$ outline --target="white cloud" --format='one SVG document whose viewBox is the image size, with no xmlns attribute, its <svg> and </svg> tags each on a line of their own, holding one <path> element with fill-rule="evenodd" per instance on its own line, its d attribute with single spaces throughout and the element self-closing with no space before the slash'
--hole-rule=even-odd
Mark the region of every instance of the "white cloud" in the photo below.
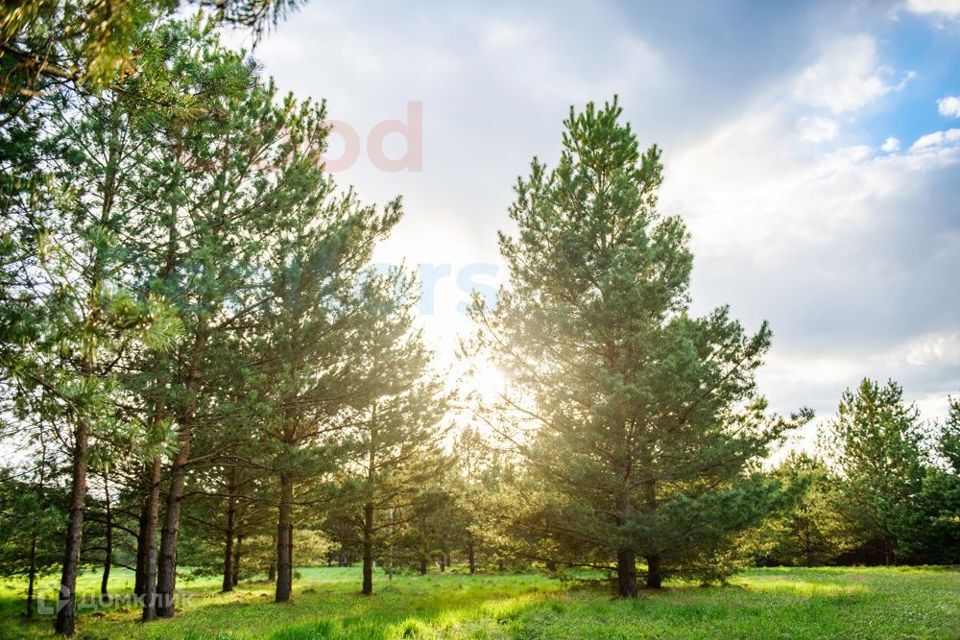
<svg viewBox="0 0 960 640">
<path fill-rule="evenodd" d="M 820 117 L 802 117 L 798 123 L 798 129 L 801 140 L 816 143 L 833 140 L 838 134 L 839 128 L 836 122 L 828 118 Z"/>
<path fill-rule="evenodd" d="M 916 140 L 911 147 L 911 152 L 921 152 L 940 149 L 941 148 L 951 146 L 960 141 L 960 129 L 951 129 L 947 130 L 934 132 L 923 136 Z"/>
<path fill-rule="evenodd" d="M 916 76 L 916 72 L 913 70 L 908 70 L 900 81 L 893 89 L 894 92 L 899 92 L 906 88 L 910 81 L 912 81 Z"/>
<path fill-rule="evenodd" d="M 960 367 L 960 331 L 950 333 L 932 333 L 917 337 L 906 345 L 904 349 L 905 354 L 904 359 L 911 366 L 935 366 Z"/>
<path fill-rule="evenodd" d="M 692 145 L 667 156 L 663 209 L 682 214 L 690 226 L 695 262 L 693 301 L 698 312 L 727 302 L 749 328 L 768 318 L 776 335 L 768 363 L 760 372 L 760 383 L 776 410 L 787 411 L 810 404 L 822 415 L 834 411 L 841 391 L 865 376 L 900 380 L 909 396 L 939 410 L 938 398 L 960 389 L 960 335 L 952 318 L 957 300 L 944 301 L 942 292 L 960 263 L 960 231 L 952 214 L 952 197 L 941 188 L 960 165 L 960 130 L 938 132 L 920 140 L 902 154 L 900 140 L 890 137 L 880 146 L 853 145 L 824 151 L 796 146 L 797 135 L 807 140 L 831 138 L 836 118 L 811 116 L 795 119 L 819 94 L 838 77 L 878 78 L 879 63 L 871 47 L 846 41 L 828 50 L 859 52 L 859 62 L 838 61 L 844 72 L 827 73 L 825 60 L 769 88 L 741 113 Z M 834 96 L 836 111 L 850 110 L 882 92 L 855 80 L 864 91 Z M 841 121 L 856 123 L 850 112 Z"/>
<path fill-rule="evenodd" d="M 500 68 L 500 82 L 506 85 L 510 94 L 536 98 L 554 104 L 581 104 L 591 100 L 605 100 L 618 93 L 627 103 L 635 95 L 641 96 L 664 84 L 668 79 L 665 62 L 657 51 L 645 41 L 628 33 L 611 33 L 603 46 L 604 55 L 608 56 L 609 64 L 595 67 L 569 46 L 569 35 L 555 29 L 540 28 L 536 37 L 520 37 L 519 32 L 505 31 L 501 25 L 492 35 L 487 32 L 483 39 L 487 44 L 491 63 Z"/>
<path fill-rule="evenodd" d="M 910 12 L 921 15 L 936 15 L 951 18 L 960 18 L 960 0 L 907 0 L 905 7 Z"/>
<path fill-rule="evenodd" d="M 854 386 L 865 377 L 884 381 L 889 378 L 905 383 L 905 392 L 908 399 L 917 401 L 925 417 L 941 417 L 946 414 L 947 397 L 957 389 L 950 384 L 960 384 L 960 332 L 932 332 L 911 337 L 889 348 L 876 351 L 857 351 L 835 355 L 811 353 L 807 350 L 775 349 L 759 373 L 763 387 L 774 390 L 804 389 L 821 418 L 828 418 L 839 401 L 842 390 Z"/>
<path fill-rule="evenodd" d="M 827 108 L 836 114 L 856 111 L 892 91 L 901 89 L 911 76 L 907 75 L 898 86 L 887 85 L 877 59 L 876 43 L 871 36 L 861 34 L 832 41 L 824 47 L 817 61 L 803 70 L 795 84 L 794 94 L 801 102 Z"/>
<path fill-rule="evenodd" d="M 515 48 L 539 36 L 540 30 L 531 25 L 499 21 L 495 21 L 482 27 L 482 41 L 485 47 L 494 50 L 507 50 Z"/>
<path fill-rule="evenodd" d="M 939 115 L 949 117 L 956 117 L 960 118 L 960 96 L 947 96 L 937 101 Z"/>
</svg>

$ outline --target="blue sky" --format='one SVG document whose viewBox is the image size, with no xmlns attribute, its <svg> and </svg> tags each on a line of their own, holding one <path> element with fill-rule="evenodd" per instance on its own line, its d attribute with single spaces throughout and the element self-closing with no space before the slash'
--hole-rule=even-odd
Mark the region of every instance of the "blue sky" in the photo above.
<svg viewBox="0 0 960 640">
<path fill-rule="evenodd" d="M 357 187 L 364 200 L 382 202 L 402 194 L 407 216 L 378 254 L 379 261 L 429 265 L 426 271 L 441 275 L 427 293 L 434 308 L 423 320 L 442 357 L 450 358 L 457 333 L 470 327 L 456 309 L 464 296 L 456 276 L 486 287 L 504 278 L 496 246 L 496 229 L 506 229 L 512 186 L 534 154 L 552 163 L 558 156 L 562 123 L 569 107 L 618 96 L 642 143 L 662 145 L 666 166 L 662 211 L 682 215 L 690 226 L 696 257 L 692 296 L 698 312 L 725 303 L 749 328 L 769 319 L 776 337 L 760 383 L 777 411 L 811 406 L 823 417 L 834 411 L 841 391 L 865 376 L 897 379 L 931 419 L 943 414 L 948 394 L 960 395 L 960 113 L 960 91 L 960 0 L 898 0 L 894 2 L 526 2 L 382 2 L 340 3 L 312 0 L 259 44 L 255 54 L 283 89 L 327 100 L 331 118 L 348 122 L 363 140 L 379 121 L 406 118 L 408 102 L 423 103 L 423 170 L 383 172 L 364 154 L 336 179 Z M 405 145 L 396 136 L 387 139 L 387 154 L 402 154 Z"/>
</svg>

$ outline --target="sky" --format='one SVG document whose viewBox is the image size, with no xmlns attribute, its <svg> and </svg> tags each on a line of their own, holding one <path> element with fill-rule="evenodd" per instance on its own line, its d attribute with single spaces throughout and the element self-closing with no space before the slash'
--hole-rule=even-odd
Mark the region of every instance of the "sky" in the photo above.
<svg viewBox="0 0 960 640">
<path fill-rule="evenodd" d="M 774 332 L 773 346 L 758 381 L 774 410 L 785 413 L 808 406 L 824 419 L 835 412 L 842 391 L 865 377 L 897 380 L 929 420 L 944 416 L 948 394 L 960 395 L 960 121 L 960 0 L 909 0 L 857 2 L 565 2 L 338 2 L 311 0 L 257 44 L 254 53 L 282 90 L 327 101 L 329 117 L 336 122 L 329 157 L 339 184 L 355 186 L 364 201 L 383 203 L 401 194 L 406 216 L 376 255 L 378 262 L 418 267 L 423 279 L 422 321 L 441 358 L 452 358 L 457 334 L 470 329 L 461 309 L 471 287 L 486 293 L 507 278 L 497 249 L 497 230 L 512 230 L 507 217 L 513 186 L 535 155 L 552 165 L 559 157 L 562 123 L 570 108 L 618 97 L 642 145 L 661 145 L 666 168 L 660 211 L 682 216 L 690 229 L 695 260 L 692 286 L 693 310 L 702 314 L 723 303 L 751 330 L 767 319 Z"/>
</svg>

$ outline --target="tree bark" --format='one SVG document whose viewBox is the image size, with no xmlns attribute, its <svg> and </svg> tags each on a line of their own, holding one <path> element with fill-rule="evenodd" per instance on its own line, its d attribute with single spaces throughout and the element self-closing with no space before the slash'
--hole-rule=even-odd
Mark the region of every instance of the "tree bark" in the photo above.
<svg viewBox="0 0 960 640">
<path fill-rule="evenodd" d="M 619 597 L 626 598 L 632 598 L 638 596 L 638 590 L 635 552 L 631 548 L 625 547 L 618 550 L 617 559 L 617 593 Z"/>
<path fill-rule="evenodd" d="M 36 573 L 36 551 L 38 534 L 35 527 L 31 535 L 31 543 L 29 560 L 28 583 L 28 587 L 26 603 L 26 617 L 29 619 L 33 617 L 34 609 L 34 596 Z"/>
<path fill-rule="evenodd" d="M 239 583 L 240 567 L 242 545 L 243 535 L 238 533 L 236 543 L 234 547 L 232 580 L 232 584 L 235 588 Z"/>
<path fill-rule="evenodd" d="M 145 535 L 149 510 L 149 489 L 145 485 L 144 494 L 138 521 L 137 547 L 136 549 L 135 580 L 134 593 L 135 597 L 140 598 L 144 597 L 146 582 L 145 576 L 146 570 L 146 562 L 145 557 L 147 545 Z M 147 485 L 146 478 L 147 472 L 145 472 L 145 479 L 144 484 Z"/>
<path fill-rule="evenodd" d="M 373 591 L 372 581 L 373 569 L 373 562 L 372 539 L 374 508 L 372 502 L 367 502 L 364 506 L 364 516 L 363 539 L 362 543 L 363 549 L 363 578 L 362 593 L 365 595 L 372 595 Z"/>
<path fill-rule="evenodd" d="M 62 635 L 71 635 L 75 632 L 76 620 L 76 587 L 82 539 L 87 476 L 87 452 L 89 441 L 89 436 L 85 422 L 81 417 L 75 427 L 71 489 L 70 518 L 67 530 L 65 552 L 58 599 L 58 609 L 55 627 L 56 632 Z"/>
<path fill-rule="evenodd" d="M 638 590 L 636 564 L 636 553 L 633 547 L 625 544 L 617 550 L 617 596 L 624 598 L 632 598 L 637 596 Z M 624 485 L 617 499 L 617 521 L 618 527 L 622 527 L 629 523 L 632 515 L 633 507 L 629 490 L 630 465 L 623 471 Z"/>
<path fill-rule="evenodd" d="M 176 584 L 177 542 L 179 527 L 179 520 L 183 497 L 186 474 L 186 467 L 191 446 L 189 429 L 183 429 L 179 435 L 180 446 L 173 460 L 171 479 L 168 494 L 159 550 L 156 593 L 156 617 L 167 618 L 174 616 L 174 593 Z"/>
<path fill-rule="evenodd" d="M 227 516 L 228 522 L 228 527 L 225 536 L 225 544 L 223 562 L 222 592 L 224 593 L 233 591 L 234 582 L 233 577 L 234 556 L 232 522 L 233 514 L 229 511 Z"/>
<path fill-rule="evenodd" d="M 147 481 L 148 491 L 145 506 L 144 521 L 142 533 L 143 545 L 143 600 L 142 620 L 146 622 L 156 619 L 157 615 L 156 602 L 156 590 L 158 570 L 157 532 L 158 526 L 160 494 L 160 484 L 162 476 L 162 460 L 158 457 L 151 461 Z"/>
<path fill-rule="evenodd" d="M 31 544 L 29 556 L 28 587 L 26 606 L 26 618 L 31 619 L 34 614 L 35 587 L 37 572 L 37 547 L 39 536 L 37 514 L 35 514 L 32 522 L 31 535 Z M 44 494 L 46 465 L 46 448 L 42 431 L 39 438 L 41 449 L 41 453 L 39 469 L 39 477 L 36 489 L 38 507 L 42 509 L 45 504 Z"/>
<path fill-rule="evenodd" d="M 421 558 L 420 563 L 419 569 L 420 575 L 426 575 L 427 573 L 428 566 L 427 561 L 425 558 Z"/>
<path fill-rule="evenodd" d="M 292 478 L 286 474 L 281 474 L 280 480 L 281 488 L 277 535 L 277 565 L 278 569 L 275 593 L 275 602 L 289 602 L 292 588 Z"/>
<path fill-rule="evenodd" d="M 109 581 L 112 562 L 113 542 L 113 528 L 108 475 L 108 470 L 103 473 L 104 480 L 105 502 L 105 553 L 100 595 L 102 601 L 109 601 Z"/>
<path fill-rule="evenodd" d="M 467 547 L 468 554 L 468 558 L 469 572 L 471 575 L 475 574 L 475 553 L 473 537 L 470 536 Z"/>
<path fill-rule="evenodd" d="M 377 409 L 376 402 L 372 402 L 370 412 L 368 450 L 367 486 L 368 498 L 363 507 L 364 515 L 362 537 L 362 570 L 363 574 L 362 593 L 366 595 L 372 595 L 373 591 L 372 581 L 373 567 L 373 556 L 372 541 L 374 521 L 374 506 L 373 501 L 375 492 L 376 474 L 377 421 Z"/>
<path fill-rule="evenodd" d="M 390 525 L 389 536 L 389 540 L 387 552 L 388 556 L 387 561 L 387 568 L 388 580 L 392 581 L 394 574 L 394 510 L 392 507 L 389 511 L 389 519 Z"/>
<path fill-rule="evenodd" d="M 645 557 L 648 566 L 645 583 L 647 588 L 653 589 L 657 589 L 661 588 L 662 582 L 662 572 L 661 561 L 659 553 L 648 553 Z M 656 511 L 657 505 L 656 491 L 657 487 L 656 480 L 651 478 L 645 482 L 645 507 L 646 511 L 651 513 Z"/>
<path fill-rule="evenodd" d="M 231 468 L 227 477 L 227 505 L 225 531 L 225 543 L 223 561 L 223 569 L 222 592 L 229 592 L 233 590 L 234 583 L 234 547 L 236 508 L 236 501 L 234 497 L 236 468 Z"/>
<path fill-rule="evenodd" d="M 172 462 L 171 480 L 167 497 L 166 509 L 161 537 L 157 577 L 156 612 L 158 617 L 170 618 L 174 615 L 174 597 L 176 582 L 177 552 L 177 543 L 180 516 L 184 492 L 184 488 L 192 441 L 192 425 L 196 408 L 196 396 L 200 379 L 200 355 L 204 350 L 207 338 L 205 330 L 202 325 L 198 329 L 190 355 L 190 367 L 186 376 L 186 402 L 179 415 L 178 449 Z"/>
<path fill-rule="evenodd" d="M 659 589 L 662 585 L 662 573 L 660 556 L 657 554 L 652 554 L 645 557 L 648 568 L 646 576 L 646 587 L 652 589 Z"/>
</svg>

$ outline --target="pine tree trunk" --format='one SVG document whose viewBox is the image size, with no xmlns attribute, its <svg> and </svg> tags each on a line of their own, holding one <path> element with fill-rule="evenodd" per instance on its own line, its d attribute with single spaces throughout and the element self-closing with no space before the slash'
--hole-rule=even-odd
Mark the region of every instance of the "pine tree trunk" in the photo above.
<svg viewBox="0 0 960 640">
<path fill-rule="evenodd" d="M 292 588 L 292 537 L 291 533 L 292 525 L 292 478 L 288 475 L 282 474 L 280 479 L 281 489 L 277 535 L 277 562 L 278 570 L 275 594 L 275 602 L 289 602 Z"/>
<path fill-rule="evenodd" d="M 646 578 L 646 587 L 652 589 L 659 589 L 662 585 L 662 573 L 660 556 L 656 554 L 645 556 L 648 567 Z"/>
<path fill-rule="evenodd" d="M 28 587 L 26 603 L 26 617 L 29 619 L 33 617 L 34 609 L 34 591 L 35 591 L 37 543 L 38 535 L 35 527 L 31 536 L 31 543 L 29 559 L 28 582 Z"/>
<path fill-rule="evenodd" d="M 661 588 L 662 582 L 662 575 L 661 560 L 658 553 L 648 553 L 645 558 L 648 568 L 646 578 L 646 587 L 652 589 L 657 589 Z M 652 513 L 656 511 L 657 505 L 656 491 L 657 487 L 656 480 L 651 478 L 645 482 L 645 507 L 646 511 Z"/>
<path fill-rule="evenodd" d="M 364 505 L 364 516 L 363 539 L 362 543 L 363 549 L 363 578 L 362 593 L 365 595 L 372 595 L 373 591 L 372 581 L 373 567 L 373 561 L 372 540 L 374 508 L 372 503 L 369 502 Z"/>
<path fill-rule="evenodd" d="M 109 486 L 107 472 L 104 472 L 104 478 L 105 500 L 105 552 L 103 572 L 101 582 L 100 598 L 104 602 L 109 600 L 109 581 L 112 563 L 113 541 L 113 532 L 112 513 L 110 499 Z"/>
<path fill-rule="evenodd" d="M 629 548 L 622 548 L 618 551 L 617 558 L 617 593 L 619 597 L 628 598 L 632 598 L 638 596 L 638 590 L 635 552 Z"/>
<path fill-rule="evenodd" d="M 31 544 L 29 556 L 28 585 L 26 608 L 26 617 L 31 620 L 34 615 L 35 588 L 37 572 L 37 547 L 39 536 L 37 517 L 35 514 L 31 531 Z M 41 451 L 39 470 L 39 479 L 37 485 L 38 506 L 41 508 L 45 505 L 44 490 L 46 463 L 46 448 L 42 433 L 39 438 Z"/>
<path fill-rule="evenodd" d="M 362 569 L 363 575 L 362 594 L 371 596 L 373 592 L 372 580 L 373 568 L 373 559 L 372 540 L 374 521 L 374 506 L 372 501 L 375 490 L 376 467 L 377 427 L 376 402 L 372 402 L 370 411 L 368 451 L 367 460 L 368 465 L 366 482 L 367 482 L 368 499 L 364 506 L 364 515 L 362 537 Z"/>
<path fill-rule="evenodd" d="M 291 578 L 291 590 L 292 586 L 293 569 L 294 565 L 293 561 L 294 553 L 294 532 L 292 520 L 288 530 L 288 543 L 287 547 L 288 555 L 288 564 L 290 568 Z"/>
<path fill-rule="evenodd" d="M 202 325 L 198 330 L 191 353 L 191 364 L 186 376 L 186 402 L 179 416 L 180 430 L 178 436 L 178 449 L 172 462 L 172 469 L 159 551 L 156 597 L 156 612 L 158 617 L 174 617 L 174 596 L 176 584 L 177 548 L 181 508 L 184 495 L 184 489 L 192 441 L 192 424 L 196 408 L 196 394 L 199 387 L 200 375 L 200 355 L 203 351 L 206 343 L 206 334 Z"/>
<path fill-rule="evenodd" d="M 469 572 L 472 576 L 475 572 L 475 555 L 474 544 L 472 535 L 467 545 L 468 557 Z"/>
<path fill-rule="evenodd" d="M 156 616 L 163 618 L 173 617 L 174 613 L 174 594 L 176 583 L 177 547 L 180 513 L 182 504 L 186 474 L 186 465 L 191 447 L 189 429 L 183 429 L 179 435 L 180 447 L 173 461 L 171 479 L 167 499 L 159 551 L 156 594 Z"/>
<path fill-rule="evenodd" d="M 425 558 L 421 558 L 420 563 L 419 569 L 420 575 L 426 575 L 428 566 L 427 565 L 427 561 Z"/>
<path fill-rule="evenodd" d="M 162 476 L 162 460 L 158 457 L 151 461 L 147 481 L 148 492 L 145 507 L 145 516 L 142 533 L 143 547 L 143 600 L 142 620 L 146 622 L 156 619 L 157 615 L 156 607 L 158 564 L 157 534 L 159 514 L 160 490 L 160 484 Z"/>
<path fill-rule="evenodd" d="M 67 531 L 64 560 L 60 584 L 57 618 L 55 625 L 56 632 L 62 635 L 71 635 L 75 632 L 76 618 L 76 587 L 82 539 L 87 476 L 87 464 L 86 460 L 89 438 L 86 423 L 81 418 L 75 427 L 71 489 L 70 518 Z"/>
<path fill-rule="evenodd" d="M 233 591 L 233 571 L 234 559 L 232 522 L 233 514 L 229 510 L 227 517 L 228 521 L 227 530 L 225 534 L 225 544 L 223 560 L 222 592 L 224 593 Z"/>
<path fill-rule="evenodd" d="M 636 551 L 630 546 L 622 546 L 617 551 L 617 596 L 624 598 L 632 598 L 637 596 L 638 590 L 636 564 Z M 624 485 L 617 498 L 617 521 L 618 527 L 622 527 L 629 522 L 632 514 L 633 507 L 629 490 L 629 465 L 623 473 Z"/>
<path fill-rule="evenodd" d="M 104 566 L 101 581 L 100 597 L 102 602 L 106 602 L 110 600 L 109 591 L 109 583 L 112 561 L 112 541 L 107 541 L 107 550 L 105 553 Z M 108 539 L 112 537 L 112 536 L 108 534 Z"/>
<path fill-rule="evenodd" d="M 146 489 L 147 496 L 145 496 L 142 503 L 138 521 L 138 528 L 135 567 L 135 577 L 134 596 L 141 599 L 145 593 L 145 584 L 146 562 L 145 557 L 147 545 L 145 535 L 149 510 L 149 489 Z"/>
<path fill-rule="evenodd" d="M 235 490 L 235 469 L 231 469 L 228 477 L 227 494 L 228 492 L 225 531 L 225 542 L 223 562 L 223 569 L 222 592 L 228 592 L 232 591 L 234 584 L 234 547 L 236 508 L 236 502 L 233 494 Z"/>
<path fill-rule="evenodd" d="M 173 542 L 173 558 L 164 558 L 164 554 L 170 554 L 170 525 L 178 526 L 179 510 L 179 500 L 173 501 L 178 467 L 178 460 L 185 464 L 189 453 L 189 427 L 183 422 L 178 437 L 180 446 L 173 461 L 170 488 L 167 497 L 167 506 L 159 548 L 157 544 L 157 532 L 159 525 L 159 480 L 160 458 L 152 460 L 150 476 L 152 481 L 148 495 L 147 522 L 144 534 L 145 545 L 144 552 L 145 563 L 142 621 L 147 622 L 162 616 L 172 615 L 172 591 L 175 580 L 175 538 Z M 158 275 L 163 284 L 171 285 L 170 279 L 176 269 L 178 240 L 179 236 L 176 205 L 170 211 L 167 229 L 167 244 L 165 262 Z M 160 401 L 157 406 L 156 421 L 165 417 L 166 406 Z M 166 603 L 158 602 L 163 592 L 171 599 Z M 172 501 L 177 504 L 177 513 L 172 515 L 170 507 Z M 179 141 L 175 146 L 175 157 L 180 156 Z M 183 478 L 181 474 L 181 493 Z M 187 450 L 183 451 L 185 442 Z"/>
<path fill-rule="evenodd" d="M 236 543 L 234 549 L 233 563 L 232 580 L 232 584 L 235 588 L 239 584 L 240 566 L 241 555 L 243 536 L 238 533 Z"/>
</svg>

